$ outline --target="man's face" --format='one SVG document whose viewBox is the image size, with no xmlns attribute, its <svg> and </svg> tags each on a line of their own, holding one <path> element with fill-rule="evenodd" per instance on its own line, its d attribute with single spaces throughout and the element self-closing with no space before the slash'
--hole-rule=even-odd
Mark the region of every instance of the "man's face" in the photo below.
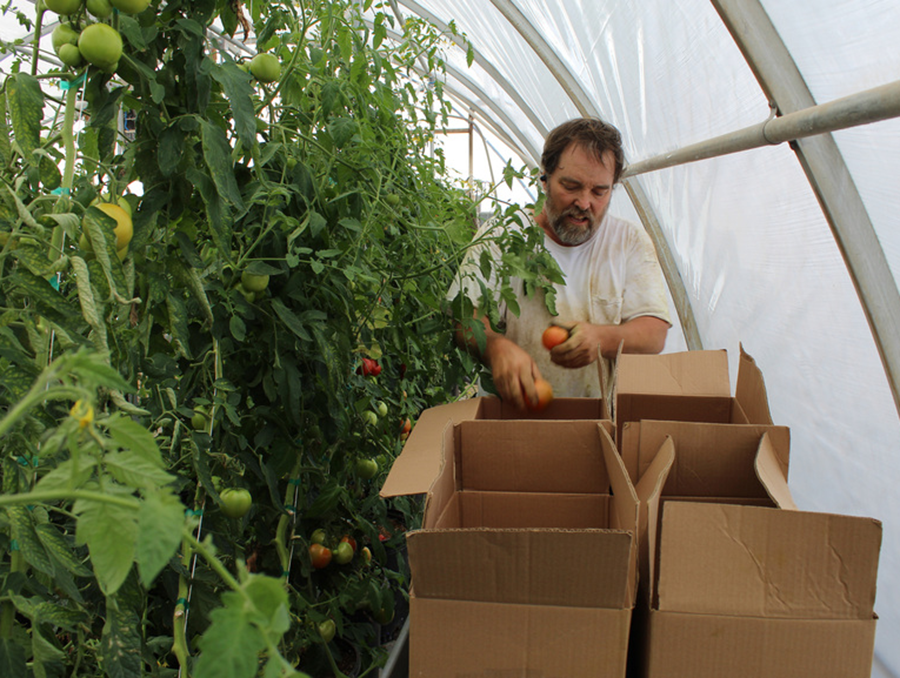
<svg viewBox="0 0 900 678">
<path fill-rule="evenodd" d="M 591 237 L 605 215 L 612 195 L 615 161 L 612 151 L 603 152 L 602 163 L 579 146 L 571 145 L 563 151 L 557 169 L 546 180 L 546 198 L 542 212 L 537 219 L 538 223 L 550 237 L 559 244 L 572 246 L 582 244 Z"/>
</svg>

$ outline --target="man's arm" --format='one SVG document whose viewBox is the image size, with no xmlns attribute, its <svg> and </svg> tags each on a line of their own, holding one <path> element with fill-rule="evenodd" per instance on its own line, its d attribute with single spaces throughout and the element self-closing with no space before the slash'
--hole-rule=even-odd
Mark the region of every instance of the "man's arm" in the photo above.
<svg viewBox="0 0 900 678">
<path fill-rule="evenodd" d="M 590 364 L 597 360 L 599 354 L 608 359 L 615 359 L 620 343 L 624 342 L 623 353 L 659 354 L 664 348 L 669 325 L 666 321 L 650 316 L 641 316 L 619 325 L 598 325 L 582 322 L 575 325 L 568 340 L 552 349 L 551 360 L 558 365 L 569 368 L 579 368 Z"/>
<path fill-rule="evenodd" d="M 534 385 L 534 380 L 540 377 L 540 373 L 534 361 L 528 353 L 514 342 L 503 335 L 492 330 L 489 321 L 485 318 L 479 318 L 484 326 L 486 338 L 486 347 L 484 353 L 480 352 L 475 338 L 471 330 L 465 331 L 461 324 L 457 325 L 457 341 L 480 359 L 491 371 L 494 383 L 498 393 L 503 400 L 511 403 L 523 411 L 526 407 L 525 398 L 529 399 L 535 405 L 538 401 L 538 395 Z"/>
</svg>

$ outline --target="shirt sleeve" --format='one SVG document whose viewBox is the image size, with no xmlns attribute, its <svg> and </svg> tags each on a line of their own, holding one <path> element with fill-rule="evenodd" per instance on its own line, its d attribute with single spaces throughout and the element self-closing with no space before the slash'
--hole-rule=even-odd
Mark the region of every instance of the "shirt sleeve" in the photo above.
<svg viewBox="0 0 900 678">
<path fill-rule="evenodd" d="M 622 318 L 624 322 L 642 316 L 650 316 L 659 318 L 671 325 L 668 299 L 665 280 L 652 240 L 645 230 L 638 225 L 634 225 L 629 250 L 627 279 L 623 301 Z"/>
</svg>

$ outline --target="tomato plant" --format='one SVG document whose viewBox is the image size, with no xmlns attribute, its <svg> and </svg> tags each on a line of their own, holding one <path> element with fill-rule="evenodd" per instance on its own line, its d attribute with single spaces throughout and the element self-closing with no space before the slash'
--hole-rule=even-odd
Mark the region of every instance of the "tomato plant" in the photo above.
<svg viewBox="0 0 900 678">
<path fill-rule="evenodd" d="M 465 189 L 447 178 L 434 138 L 448 111 L 440 80 L 421 93 L 406 80 L 424 58 L 437 73 L 445 35 L 423 21 L 394 26 L 394 15 L 362 2 L 315 0 L 285 7 L 276 2 L 114 0 L 112 13 L 95 0 L 64 18 L 68 29 L 35 38 L 55 47 L 75 46 L 88 64 L 54 67 L 52 77 L 36 77 L 24 51 L 4 74 L 0 126 L 0 455 L 4 597 L 0 602 L 0 663 L 14 675 L 156 675 L 230 676 L 234 666 L 260 667 L 266 676 L 321 672 L 316 663 L 340 644 L 322 644 L 317 625 L 331 619 L 342 642 L 355 645 L 369 672 L 386 658 L 367 614 L 387 619 L 408 591 L 403 535 L 421 520 L 419 498 L 380 498 L 379 473 L 403 448 L 396 422 L 412 422 L 423 409 L 455 399 L 481 365 L 456 347 L 447 291 L 471 239 L 474 210 Z M 277 87 L 256 86 L 240 44 L 245 27 L 280 66 Z M 353 534 L 361 555 L 338 567 L 323 565 L 340 546 L 329 535 Z M 531 244 L 512 242 L 510 265 L 532 273 L 519 256 Z M 229 55 L 212 36 L 215 26 L 237 50 Z M 469 306 L 451 309 L 461 318 L 475 318 Z M 371 8 L 371 27 L 358 13 Z M 388 28 L 403 36 L 388 44 Z"/>
</svg>

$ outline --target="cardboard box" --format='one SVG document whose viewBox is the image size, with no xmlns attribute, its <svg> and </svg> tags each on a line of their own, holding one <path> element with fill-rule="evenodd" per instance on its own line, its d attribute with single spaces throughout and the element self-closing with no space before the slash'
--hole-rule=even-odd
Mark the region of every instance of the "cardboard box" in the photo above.
<svg viewBox="0 0 900 678">
<path fill-rule="evenodd" d="M 728 358 L 725 350 L 705 350 L 655 355 L 620 354 L 617 359 L 614 381 L 612 415 L 617 427 L 616 442 L 621 441 L 626 424 L 646 419 L 722 423 L 772 424 L 762 373 L 748 354 L 741 349 L 735 394 L 731 394 Z"/>
<path fill-rule="evenodd" d="M 636 488 L 641 501 L 639 536 L 642 584 L 635 615 L 634 674 L 645 678 L 794 678 L 801 676 L 869 678 L 871 672 L 876 620 L 873 609 L 882 529 L 878 520 L 796 510 L 787 485 L 789 435 L 784 427 L 647 421 L 631 425 L 623 452 L 642 476 Z"/>
<path fill-rule="evenodd" d="M 431 482 L 438 474 L 443 458 L 441 452 L 441 437 L 445 424 L 473 420 L 579 420 L 610 421 L 608 409 L 602 400 L 586 398 L 557 398 L 543 411 L 530 413 L 523 412 L 493 396 L 486 396 L 467 399 L 430 408 L 422 412 L 403 448 L 402 454 L 396 459 L 380 494 L 386 497 L 419 494 L 426 492 Z"/>
<path fill-rule="evenodd" d="M 619 677 L 625 676 L 629 633 L 637 583 L 637 497 L 610 435 L 611 423 L 592 420 L 540 421 L 466 418 L 456 423 L 446 422 L 437 440 L 432 437 L 431 454 L 441 457 L 438 472 L 430 478 L 387 479 L 392 486 L 428 491 L 422 528 L 406 535 L 412 581 L 410 604 L 410 676 L 434 678 L 466 676 L 514 676 Z M 389 475 L 424 468 L 397 463 Z"/>
</svg>

